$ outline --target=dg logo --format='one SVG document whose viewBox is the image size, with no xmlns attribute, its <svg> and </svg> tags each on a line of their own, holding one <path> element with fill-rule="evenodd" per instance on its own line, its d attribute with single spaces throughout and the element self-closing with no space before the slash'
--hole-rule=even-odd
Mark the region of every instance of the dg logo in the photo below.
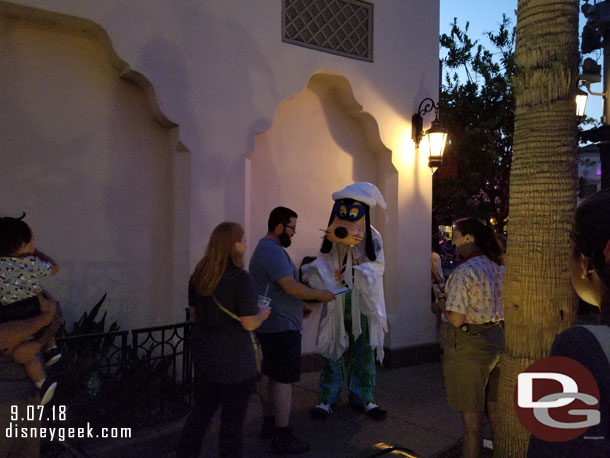
<svg viewBox="0 0 610 458">
<path fill-rule="evenodd" d="M 564 442 L 578 437 L 590 427 L 600 423 L 599 400 L 599 391 L 596 381 L 588 369 L 580 363 L 568 357 L 549 357 L 536 361 L 523 372 L 519 374 L 513 400 L 517 415 L 521 423 L 532 435 L 549 442 Z"/>
</svg>

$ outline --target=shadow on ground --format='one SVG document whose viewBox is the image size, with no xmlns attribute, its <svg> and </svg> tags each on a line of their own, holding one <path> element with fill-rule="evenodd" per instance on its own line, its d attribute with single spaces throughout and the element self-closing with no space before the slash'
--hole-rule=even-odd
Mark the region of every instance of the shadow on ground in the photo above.
<svg viewBox="0 0 610 458">
<path fill-rule="evenodd" d="M 386 421 L 376 422 L 347 405 L 347 393 L 342 393 L 341 402 L 333 414 L 326 420 L 311 419 L 310 410 L 317 402 L 318 372 L 304 374 L 294 388 L 291 421 L 296 436 L 311 443 L 311 451 L 299 456 L 321 458 L 365 458 L 380 453 L 381 447 L 399 446 L 412 451 L 414 456 L 420 458 L 453 458 L 459 456 L 462 430 L 459 414 L 450 409 L 446 400 L 440 362 L 393 369 L 379 368 L 375 402 L 388 411 Z M 109 439 L 91 449 L 83 450 L 89 456 L 97 458 L 172 458 L 184 419 L 146 430 L 134 431 L 131 439 Z M 249 458 L 259 458 L 273 456 L 269 450 L 269 441 L 259 438 L 262 414 L 258 396 L 252 396 L 244 428 L 245 449 Z M 216 458 L 218 454 L 219 417 L 217 413 L 204 440 L 204 447 L 199 458 Z M 45 455 L 44 458 L 59 457 L 63 458 L 77 456 L 72 452 L 66 451 L 59 454 Z M 386 454 L 382 456 L 397 456 Z"/>
</svg>

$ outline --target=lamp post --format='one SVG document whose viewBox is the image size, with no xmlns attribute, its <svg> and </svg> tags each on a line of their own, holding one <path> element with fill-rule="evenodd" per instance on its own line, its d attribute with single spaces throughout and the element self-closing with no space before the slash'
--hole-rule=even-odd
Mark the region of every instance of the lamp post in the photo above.
<svg viewBox="0 0 610 458">
<path fill-rule="evenodd" d="M 425 98 L 420 104 L 418 108 L 417 113 L 412 116 L 412 138 L 418 148 L 421 141 L 424 135 L 428 136 L 429 158 L 428 165 L 434 172 L 442 163 L 442 158 L 447 139 L 448 130 L 443 128 L 439 118 L 439 105 L 434 102 L 431 98 Z M 435 109 L 435 118 L 432 122 L 430 129 L 423 131 L 423 116 Z"/>
</svg>

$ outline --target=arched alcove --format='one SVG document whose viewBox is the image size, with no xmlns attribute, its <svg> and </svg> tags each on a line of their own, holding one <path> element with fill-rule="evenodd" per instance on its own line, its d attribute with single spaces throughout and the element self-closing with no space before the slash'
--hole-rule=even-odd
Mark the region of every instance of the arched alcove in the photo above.
<svg viewBox="0 0 610 458">
<path fill-rule="evenodd" d="M 319 250 L 322 234 L 320 229 L 326 228 L 332 207 L 332 193 L 354 182 L 369 181 L 377 185 L 388 203 L 386 212 L 379 208 L 372 210 L 372 223 L 383 234 L 387 264 L 392 267 L 396 262 L 398 174 L 391 161 L 392 153 L 382 143 L 377 122 L 356 100 L 348 80 L 342 75 L 328 71 L 319 71 L 312 76 L 304 89 L 279 105 L 270 128 L 256 136 L 254 150 L 247 159 L 246 172 L 246 221 L 250 243 L 250 253 L 267 230 L 267 219 L 271 209 L 279 205 L 290 207 L 299 214 L 297 234 L 288 250 L 297 267 L 304 256 L 315 256 Z M 319 309 L 305 321 L 303 353 L 313 353 Z M 386 285 L 393 282 L 386 277 Z"/>
<path fill-rule="evenodd" d="M 105 31 L 90 21 L 31 8 L 0 2 L 0 116 L 0 145 L 4 165 L 0 170 L 0 215 L 19 215 L 25 211 L 40 248 L 60 263 L 61 271 L 43 284 L 63 304 L 68 327 L 107 293 L 104 309 L 108 311 L 108 321 L 117 320 L 123 329 L 169 323 L 183 318 L 184 285 L 176 286 L 173 278 L 188 278 L 188 213 L 180 211 L 179 205 L 188 206 L 188 150 L 178 141 L 178 128 L 161 113 L 151 85 L 145 77 L 133 71 L 116 54 Z"/>
</svg>

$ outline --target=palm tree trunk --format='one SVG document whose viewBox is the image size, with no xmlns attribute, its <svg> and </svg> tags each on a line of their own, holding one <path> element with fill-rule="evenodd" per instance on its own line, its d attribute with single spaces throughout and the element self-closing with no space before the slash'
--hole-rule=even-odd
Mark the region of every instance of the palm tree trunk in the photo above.
<svg viewBox="0 0 610 458">
<path fill-rule="evenodd" d="M 522 457 L 526 455 L 529 433 L 519 424 L 513 405 L 513 395 L 518 374 L 537 359 L 547 356 L 556 333 L 573 324 L 576 311 L 575 297 L 571 289 L 568 269 L 569 233 L 576 200 L 576 121 L 574 99 L 578 70 L 578 0 L 518 0 L 515 60 L 516 72 L 514 81 L 516 108 L 513 154 L 510 182 L 510 202 L 504 302 L 506 325 L 506 348 L 501 363 L 498 430 L 494 442 L 494 457 Z"/>
</svg>

